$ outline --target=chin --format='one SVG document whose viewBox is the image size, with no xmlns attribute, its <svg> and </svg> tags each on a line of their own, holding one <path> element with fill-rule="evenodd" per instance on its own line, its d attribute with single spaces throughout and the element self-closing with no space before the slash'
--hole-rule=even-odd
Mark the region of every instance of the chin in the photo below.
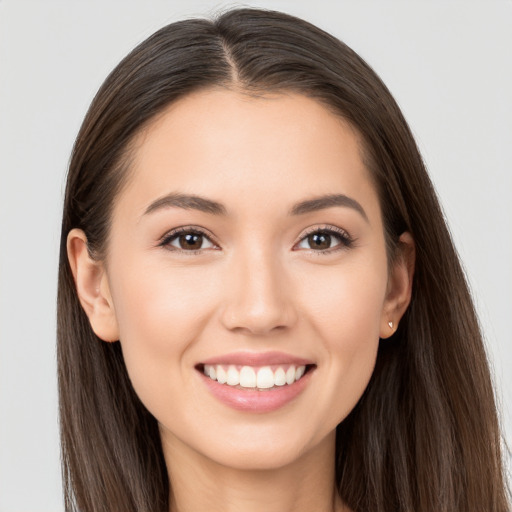
<svg viewBox="0 0 512 512">
<path fill-rule="evenodd" d="M 245 445 L 239 449 L 234 449 L 220 453 L 211 453 L 210 459 L 220 465 L 240 471 L 268 471 L 277 470 L 293 464 L 301 460 L 305 456 L 304 449 L 300 447 L 284 446 L 277 446 L 273 445 L 264 447 L 260 446 L 249 446 Z"/>
<path fill-rule="evenodd" d="M 335 428 L 331 431 L 323 433 L 296 428 L 296 425 L 266 425 L 239 426 L 221 437 L 214 435 L 202 440 L 196 445 L 195 450 L 203 456 L 217 464 L 241 471 L 253 471 L 276 470 L 306 459 L 314 454 L 321 452 L 322 456 L 332 456 L 335 449 Z"/>
</svg>

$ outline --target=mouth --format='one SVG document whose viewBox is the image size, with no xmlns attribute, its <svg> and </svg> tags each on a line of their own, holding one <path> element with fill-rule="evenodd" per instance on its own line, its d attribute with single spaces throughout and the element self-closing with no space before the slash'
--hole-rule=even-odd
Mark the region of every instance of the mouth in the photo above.
<svg viewBox="0 0 512 512">
<path fill-rule="evenodd" d="M 258 353 L 240 352 L 209 359 L 198 364 L 195 368 L 201 380 L 212 395 L 223 404 L 239 411 L 257 413 L 268 413 L 279 409 L 296 400 L 307 387 L 317 366 L 312 361 L 277 352 Z"/>
<path fill-rule="evenodd" d="M 257 366 L 225 364 L 199 364 L 195 368 L 213 381 L 240 390 L 249 390 L 268 391 L 292 385 L 303 378 L 307 374 L 315 369 L 316 365 L 312 364 L 288 364 Z"/>
</svg>

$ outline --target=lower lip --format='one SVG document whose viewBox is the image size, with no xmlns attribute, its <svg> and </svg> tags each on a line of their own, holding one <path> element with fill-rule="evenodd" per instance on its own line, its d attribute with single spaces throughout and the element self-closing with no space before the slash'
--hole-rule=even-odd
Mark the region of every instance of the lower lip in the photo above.
<svg viewBox="0 0 512 512">
<path fill-rule="evenodd" d="M 220 401 L 226 405 L 237 410 L 256 413 L 265 413 L 274 411 L 283 407 L 295 399 L 305 388 L 309 382 L 313 369 L 312 367 L 302 378 L 290 385 L 276 386 L 270 389 L 261 391 L 253 388 L 241 389 L 225 384 L 221 384 L 201 373 L 199 374 L 211 393 Z"/>
</svg>

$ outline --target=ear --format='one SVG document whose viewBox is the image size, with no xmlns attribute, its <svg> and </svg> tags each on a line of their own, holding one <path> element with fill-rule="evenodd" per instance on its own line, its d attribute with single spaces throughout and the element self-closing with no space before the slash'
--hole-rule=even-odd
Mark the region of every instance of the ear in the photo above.
<svg viewBox="0 0 512 512">
<path fill-rule="evenodd" d="M 398 324 L 410 303 L 412 294 L 412 287 L 415 264 L 415 244 L 410 232 L 404 232 L 399 239 L 393 264 L 389 274 L 387 291 L 381 318 L 380 338 L 388 338 L 397 330 Z"/>
<path fill-rule="evenodd" d="M 68 258 L 74 279 L 79 300 L 89 319 L 92 329 L 98 337 L 105 341 L 117 341 L 119 337 L 119 330 L 104 264 L 100 261 L 93 259 L 89 254 L 86 235 L 79 229 L 72 229 L 69 233 L 67 239 L 67 250 Z"/>
</svg>

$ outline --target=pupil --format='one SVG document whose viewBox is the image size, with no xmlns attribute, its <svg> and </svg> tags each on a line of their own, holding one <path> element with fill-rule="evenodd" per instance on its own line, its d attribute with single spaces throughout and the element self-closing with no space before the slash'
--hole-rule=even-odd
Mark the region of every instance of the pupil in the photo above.
<svg viewBox="0 0 512 512">
<path fill-rule="evenodd" d="M 314 248 L 322 249 L 326 249 L 330 248 L 331 236 L 327 234 L 319 234 L 317 233 L 309 236 L 309 241 L 310 245 Z"/>
<path fill-rule="evenodd" d="M 180 244 L 181 248 L 188 249 L 200 249 L 202 242 L 202 235 L 194 234 L 188 234 L 180 236 Z"/>
</svg>

